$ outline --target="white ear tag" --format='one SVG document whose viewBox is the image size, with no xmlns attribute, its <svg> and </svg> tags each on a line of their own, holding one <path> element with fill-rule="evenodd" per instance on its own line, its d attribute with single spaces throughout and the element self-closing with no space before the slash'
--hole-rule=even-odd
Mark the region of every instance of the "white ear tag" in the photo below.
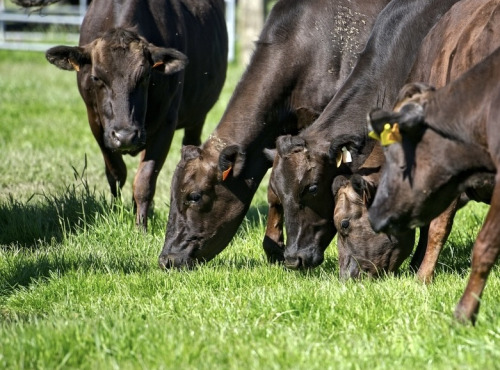
<svg viewBox="0 0 500 370">
<path fill-rule="evenodd" d="M 347 149 L 345 146 L 343 147 L 342 148 L 342 162 L 345 163 L 350 163 L 352 162 L 352 158 L 351 154 Z"/>
</svg>

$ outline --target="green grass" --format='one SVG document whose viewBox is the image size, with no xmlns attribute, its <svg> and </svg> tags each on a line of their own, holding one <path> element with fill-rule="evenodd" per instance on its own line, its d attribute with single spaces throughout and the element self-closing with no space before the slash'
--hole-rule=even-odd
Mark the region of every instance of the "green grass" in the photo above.
<svg viewBox="0 0 500 370">
<path fill-rule="evenodd" d="M 157 257 L 162 247 L 168 210 L 170 177 L 179 159 L 181 132 L 177 136 L 159 180 L 154 213 L 147 235 L 135 230 L 131 205 L 131 182 L 138 159 L 128 157 L 129 179 L 123 191 L 123 202 L 115 204 L 111 202 L 100 153 L 88 127 L 83 104 L 78 94 L 74 74 L 58 70 L 44 60 L 43 54 L 0 51 L 0 252 L 0 368 L 15 369 L 29 368 L 52 369 L 62 368 L 101 369 L 116 368 L 213 369 L 317 369 L 456 368 L 494 369 L 500 362 L 500 280 L 496 266 L 488 282 L 476 328 L 457 325 L 452 319 L 453 309 L 463 291 L 468 277 L 471 248 L 487 210 L 484 205 L 471 204 L 458 213 L 454 229 L 441 258 L 434 284 L 427 286 L 417 283 L 405 264 L 400 276 L 388 276 L 378 280 L 339 281 L 334 242 L 328 250 L 325 263 L 313 271 L 295 272 L 266 264 L 261 247 L 265 221 L 265 180 L 255 198 L 249 215 L 229 247 L 213 261 L 192 271 L 161 271 L 157 266 Z M 203 135 L 205 139 L 217 123 L 241 73 L 241 68 L 231 65 L 224 94 L 209 116 Z"/>
</svg>

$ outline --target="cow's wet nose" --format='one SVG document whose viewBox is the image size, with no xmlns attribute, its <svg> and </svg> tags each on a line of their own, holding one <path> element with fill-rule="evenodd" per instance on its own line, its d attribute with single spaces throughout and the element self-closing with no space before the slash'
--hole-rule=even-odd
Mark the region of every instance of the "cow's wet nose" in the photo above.
<svg viewBox="0 0 500 370">
<path fill-rule="evenodd" d="M 140 131 L 137 129 L 122 129 L 118 130 L 112 130 L 110 134 L 114 144 L 118 148 L 127 148 L 137 146 L 140 141 Z"/>
<path fill-rule="evenodd" d="M 297 270 L 301 268 L 302 268 L 302 259 L 299 257 L 286 257 L 284 262 L 286 267 L 293 270 Z"/>
</svg>

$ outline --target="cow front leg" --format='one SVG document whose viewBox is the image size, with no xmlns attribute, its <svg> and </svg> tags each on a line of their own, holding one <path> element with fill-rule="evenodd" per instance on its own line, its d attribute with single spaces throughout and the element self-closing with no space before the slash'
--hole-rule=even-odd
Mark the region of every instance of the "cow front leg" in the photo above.
<svg viewBox="0 0 500 370">
<path fill-rule="evenodd" d="M 267 222 L 265 236 L 263 242 L 263 248 L 266 254 L 269 263 L 284 262 L 284 245 L 283 224 L 284 220 L 283 215 L 283 208 L 281 203 L 272 188 L 270 183 L 268 189 L 268 205 L 269 203 Z"/>
<path fill-rule="evenodd" d="M 145 231 L 147 230 L 147 216 L 154 197 L 158 175 L 164 163 L 172 141 L 175 125 L 171 125 L 155 134 L 142 153 L 138 169 L 134 179 L 133 188 L 133 194 L 135 206 L 136 218 L 136 226 Z"/>
<path fill-rule="evenodd" d="M 479 309 L 481 297 L 490 271 L 498 257 L 500 250 L 500 229 L 498 226 L 500 223 L 500 186 L 497 177 L 497 184 L 494 189 L 490 208 L 483 226 L 474 244 L 473 248 L 471 272 L 467 286 L 455 310 L 454 316 L 461 322 L 470 322 L 475 323 Z"/>
<path fill-rule="evenodd" d="M 454 218 L 458 209 L 458 197 L 445 211 L 436 218 L 431 221 L 428 232 L 427 245 L 423 259 L 417 272 L 417 278 L 424 283 L 431 283 L 433 278 L 438 259 L 443 247 L 447 240 L 452 229 Z"/>
<path fill-rule="evenodd" d="M 118 195 L 120 190 L 126 182 L 127 174 L 127 169 L 121 154 L 111 152 L 107 149 L 103 149 L 102 152 L 105 164 L 105 171 L 112 195 L 116 199 Z"/>
</svg>

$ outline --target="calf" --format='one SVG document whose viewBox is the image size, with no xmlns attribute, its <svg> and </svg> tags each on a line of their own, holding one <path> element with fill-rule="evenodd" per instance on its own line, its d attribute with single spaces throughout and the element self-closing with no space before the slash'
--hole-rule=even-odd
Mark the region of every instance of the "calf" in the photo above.
<svg viewBox="0 0 500 370">
<path fill-rule="evenodd" d="M 380 132 L 384 124 L 398 122 L 402 138 L 401 142 L 389 146 L 385 152 L 387 162 L 382 174 L 380 186 L 369 212 L 370 220 L 375 231 L 401 230 L 425 224 L 442 212 L 457 195 L 467 188 L 478 189 L 477 179 L 494 173 L 495 179 L 491 195 L 491 207 L 473 248 L 471 275 L 465 291 L 455 311 L 457 319 L 475 322 L 479 307 L 479 303 L 488 275 L 500 252 L 500 180 L 498 170 L 500 163 L 500 132 L 498 128 L 500 113 L 500 91 L 497 86 L 500 76 L 500 47 L 489 56 L 452 83 L 436 91 L 423 85 L 413 86 L 415 93 L 400 105 L 399 112 L 374 111 L 370 116 L 370 122 L 376 132 Z"/>
<path fill-rule="evenodd" d="M 126 183 L 127 171 L 122 154 L 140 154 L 140 164 L 132 186 L 137 225 L 146 229 L 148 210 L 153 199 L 158 175 L 164 163 L 176 128 L 185 128 L 184 144 L 199 144 L 202 127 L 207 113 L 216 101 L 224 83 L 227 66 L 227 34 L 224 16 L 224 0 L 149 0 L 145 1 L 93 0 L 81 26 L 79 47 L 59 46 L 49 49 L 46 54 L 48 61 L 62 69 L 76 71 L 79 91 L 86 105 L 89 124 L 104 158 L 106 174 L 113 196 L 117 196 L 118 189 Z"/>
<path fill-rule="evenodd" d="M 396 235 L 377 233 L 372 229 L 368 219 L 368 207 L 372 202 L 376 187 L 379 181 L 380 168 L 384 155 L 378 144 L 356 174 L 349 176 L 340 175 L 336 177 L 332 185 L 332 191 L 335 201 L 335 208 L 333 218 L 335 227 L 338 231 L 337 241 L 340 276 L 344 278 L 358 278 L 362 273 L 366 273 L 370 276 L 378 276 L 383 273 L 397 271 L 401 264 L 409 255 L 413 249 L 415 234 L 413 230 Z"/>
<path fill-rule="evenodd" d="M 391 107 L 399 90 L 406 80 L 413 64 L 421 41 L 436 22 L 457 0 L 423 0 L 401 1 L 393 0 L 378 16 L 369 40 L 350 76 L 316 121 L 297 136 L 281 136 L 277 141 L 277 154 L 271 177 L 271 188 L 284 210 L 287 233 L 285 264 L 292 269 L 314 267 L 322 263 L 326 249 L 336 232 L 332 219 L 334 203 L 331 187 L 334 177 L 347 171 L 355 172 L 373 150 L 374 143 L 367 140 L 366 119 L 366 107 L 378 104 Z M 339 135 L 351 135 L 354 139 L 347 147 L 352 155 L 353 162 L 335 166 L 336 153 L 329 155 L 333 138 Z"/>
<path fill-rule="evenodd" d="M 210 260 L 226 247 L 236 232 L 249 207 L 253 196 L 271 163 L 264 153 L 264 149 L 274 147 L 277 136 L 288 133 L 295 134 L 316 119 L 350 73 L 365 43 L 377 14 L 387 4 L 387 0 L 366 1 L 338 0 L 303 0 L 289 1 L 281 0 L 275 4 L 261 33 L 250 63 L 235 90 L 221 121 L 205 143 L 201 147 L 187 146 L 183 148 L 182 158 L 176 169 L 172 181 L 170 210 L 164 246 L 159 258 L 160 267 L 182 266 Z M 283 259 L 282 245 L 278 242 L 265 245 L 267 255 L 270 261 Z"/>
<path fill-rule="evenodd" d="M 438 22 L 424 39 L 412 70 L 408 79 L 410 81 L 426 81 L 436 86 L 441 87 L 458 77 L 468 69 L 479 62 L 500 46 L 500 2 L 496 0 L 467 0 L 455 4 Z M 439 254 L 451 230 L 455 213 L 460 206 L 464 205 L 468 194 L 477 199 L 478 194 L 471 193 L 475 190 L 470 188 L 450 205 L 444 213 L 420 229 L 419 244 L 410 265 L 415 270 L 418 266 L 417 277 L 424 282 L 431 282 Z M 359 227 L 356 237 L 352 230 L 347 238 L 338 238 L 342 244 L 348 243 L 350 248 L 339 247 L 339 257 L 342 251 L 353 256 L 360 255 L 371 255 L 374 267 L 383 269 L 384 265 L 377 265 L 377 261 L 383 261 L 384 256 L 390 252 L 403 255 L 407 254 L 410 246 L 400 243 L 384 246 L 380 244 L 380 238 L 373 238 L 370 233 L 374 233 L 366 219 L 357 219 L 355 215 L 360 214 L 366 218 L 367 212 L 363 212 L 350 201 L 347 208 L 345 204 L 336 205 L 335 214 L 340 206 L 342 215 L 347 220 L 353 218 L 358 220 L 355 225 Z M 401 90 L 397 101 L 399 105 L 415 93 L 414 88 L 419 85 L 410 85 Z M 350 138 L 344 143 L 345 139 L 339 135 L 334 140 L 338 146 L 348 145 Z M 368 189 L 363 177 L 357 176 L 358 188 Z M 370 180 L 370 188 L 375 189 L 378 185 L 377 179 L 372 173 Z M 347 182 L 343 192 L 349 191 L 352 197 L 354 188 Z M 379 158 L 378 169 L 382 166 L 384 159 L 383 155 L 370 157 Z M 348 255 L 343 255 L 343 260 L 351 260 Z M 427 240 L 427 251 L 423 254 Z M 490 179 L 484 179 L 488 185 Z M 362 238 L 365 233 L 368 238 Z"/>
</svg>

